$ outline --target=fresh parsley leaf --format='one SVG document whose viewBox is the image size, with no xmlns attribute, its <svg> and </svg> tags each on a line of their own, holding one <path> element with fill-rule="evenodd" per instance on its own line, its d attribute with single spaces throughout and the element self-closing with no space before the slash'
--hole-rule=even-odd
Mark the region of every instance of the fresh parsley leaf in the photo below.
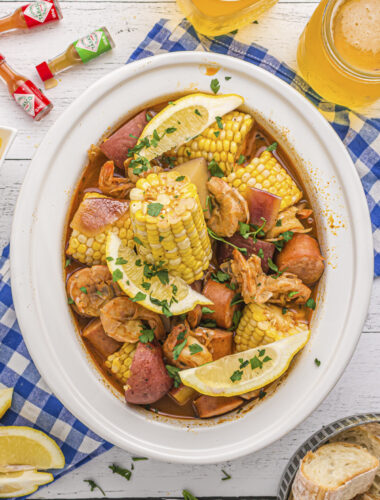
<svg viewBox="0 0 380 500">
<path fill-rule="evenodd" d="M 216 116 L 215 119 L 218 126 L 218 128 L 222 130 L 223 129 L 223 125 L 222 118 L 218 116 Z"/>
<path fill-rule="evenodd" d="M 275 142 L 273 143 L 265 149 L 267 150 L 265 151 L 269 151 L 271 152 L 277 149 L 278 144 L 279 143 Z"/>
<path fill-rule="evenodd" d="M 210 171 L 211 175 L 212 176 L 222 178 L 224 177 L 224 173 L 223 171 L 218 164 L 213 158 L 209 163 L 208 166 L 208 170 Z"/>
<path fill-rule="evenodd" d="M 180 182 L 184 180 L 185 178 L 185 176 L 183 175 L 178 177 L 177 176 L 176 181 Z"/>
<path fill-rule="evenodd" d="M 263 363 L 271 361 L 273 359 L 269 356 L 265 356 L 263 360 Z"/>
<path fill-rule="evenodd" d="M 288 293 L 288 297 L 291 298 L 292 298 L 300 293 L 299 291 L 292 291 Z"/>
<path fill-rule="evenodd" d="M 178 359 L 182 351 L 187 343 L 187 338 L 185 338 L 182 342 L 174 347 L 173 352 L 173 359 L 176 360 Z"/>
<path fill-rule="evenodd" d="M 85 287 L 80 287 L 80 291 L 85 294 L 89 293 L 87 292 L 87 288 Z"/>
<path fill-rule="evenodd" d="M 142 266 L 142 262 L 141 259 L 136 259 L 135 264 L 136 266 L 140 267 Z"/>
<path fill-rule="evenodd" d="M 150 203 L 147 208 L 147 211 L 150 216 L 157 217 L 160 213 L 163 207 L 164 206 L 160 203 Z"/>
<path fill-rule="evenodd" d="M 123 468 L 115 464 L 111 464 L 113 465 L 109 466 L 109 470 L 110 468 L 114 474 L 115 473 L 123 477 L 129 481 L 131 479 L 132 473 L 130 470 Z"/>
<path fill-rule="evenodd" d="M 291 231 L 286 231 L 282 233 L 281 234 L 282 238 L 287 242 L 291 240 L 293 237 L 294 233 Z"/>
<path fill-rule="evenodd" d="M 281 272 L 279 270 L 277 265 L 273 262 L 271 258 L 268 258 L 268 267 L 273 271 L 280 274 Z"/>
<path fill-rule="evenodd" d="M 68 304 L 73 304 L 74 302 L 74 300 L 70 297 L 68 297 Z"/>
<path fill-rule="evenodd" d="M 143 246 L 143 244 L 141 240 L 137 237 L 135 236 L 133 239 L 136 243 L 142 246 Z"/>
<path fill-rule="evenodd" d="M 233 374 L 231 375 L 230 380 L 233 382 L 240 381 L 242 377 L 243 373 L 243 371 L 241 370 L 235 370 Z"/>
<path fill-rule="evenodd" d="M 230 76 L 225 76 L 225 80 L 228 81 L 233 77 Z"/>
<path fill-rule="evenodd" d="M 152 342 L 154 339 L 155 338 L 153 329 L 141 329 L 141 334 L 139 337 L 140 342 L 145 343 Z"/>
<path fill-rule="evenodd" d="M 261 388 L 258 396 L 259 400 L 263 399 L 266 395 L 267 393 L 262 389 Z"/>
<path fill-rule="evenodd" d="M 238 368 L 243 369 L 247 366 L 248 366 L 249 362 L 248 360 L 243 360 L 243 358 L 239 358 L 240 366 L 240 367 Z"/>
<path fill-rule="evenodd" d="M 142 282 L 141 285 L 145 290 L 149 290 L 151 286 L 151 283 L 147 282 Z"/>
<path fill-rule="evenodd" d="M 215 281 L 221 283 L 225 283 L 225 282 L 230 280 L 231 278 L 231 276 L 229 274 L 219 270 L 215 273 L 212 273 L 211 278 L 212 276 L 213 281 Z"/>
<path fill-rule="evenodd" d="M 86 481 L 89 485 L 91 489 L 91 491 L 93 491 L 97 488 L 98 489 L 102 492 L 103 496 L 105 496 L 105 494 L 102 488 L 98 486 L 95 482 L 96 481 L 90 480 L 84 480 L 85 483 Z"/>
<path fill-rule="evenodd" d="M 169 283 L 169 279 L 168 270 L 164 269 L 162 269 L 157 272 L 157 276 L 162 284 L 165 285 Z"/>
<path fill-rule="evenodd" d="M 113 271 L 112 276 L 114 282 L 116 282 L 121 279 L 123 278 L 123 274 L 121 270 L 119 269 L 117 269 Z"/>
<path fill-rule="evenodd" d="M 211 80 L 210 87 L 213 93 L 216 94 L 217 94 L 220 89 L 220 84 L 218 79 L 216 78 Z"/>
<path fill-rule="evenodd" d="M 283 220 L 279 219 L 277 220 L 275 225 L 278 227 L 282 226 L 282 221 Z"/>
<path fill-rule="evenodd" d="M 247 249 L 245 248 L 238 247 L 232 243 L 219 236 L 213 231 L 208 227 L 207 230 L 209 235 L 214 239 L 218 241 L 220 241 L 235 248 L 240 251 L 240 252 L 245 254 L 247 253 Z"/>
<path fill-rule="evenodd" d="M 202 116 L 198 109 L 194 109 L 196 110 L 194 111 L 196 115 L 201 116 Z"/>
<path fill-rule="evenodd" d="M 264 252 L 262 248 L 261 247 L 258 251 L 257 255 L 262 259 L 265 257 Z"/>
<path fill-rule="evenodd" d="M 321 361 L 317 358 L 315 358 L 314 361 L 315 364 L 318 368 L 321 364 Z"/>
<path fill-rule="evenodd" d="M 192 344 L 190 345 L 189 346 L 189 350 L 191 355 L 197 354 L 198 353 L 202 351 L 203 351 L 203 349 L 201 345 L 197 344 Z"/>
<path fill-rule="evenodd" d="M 258 356 L 260 357 L 264 356 L 265 352 L 265 349 L 261 349 L 260 351 L 259 349 Z"/>
<path fill-rule="evenodd" d="M 236 310 L 233 315 L 233 319 L 232 330 L 236 330 L 238 326 L 242 315 L 242 311 L 238 310 Z"/>
<path fill-rule="evenodd" d="M 106 259 L 108 261 L 112 261 L 115 259 L 113 257 L 109 256 L 107 256 Z"/>
<path fill-rule="evenodd" d="M 222 472 L 224 475 L 225 476 L 220 479 L 223 481 L 231 479 L 231 475 L 230 475 L 224 470 L 222 470 Z"/>
<path fill-rule="evenodd" d="M 219 129 L 218 131 L 214 131 L 214 134 L 216 138 L 218 138 L 220 134 L 220 133 Z"/>
<path fill-rule="evenodd" d="M 166 134 L 171 134 L 173 133 L 178 129 L 174 127 L 169 127 L 171 128 L 168 128 L 165 130 Z"/>
<path fill-rule="evenodd" d="M 309 298 L 306 303 L 306 307 L 311 308 L 309 309 L 315 310 L 316 306 L 315 300 L 313 298 Z"/>
<path fill-rule="evenodd" d="M 240 154 L 240 155 L 237 162 L 239 166 L 240 165 L 243 163 L 244 163 L 245 159 L 246 159 L 244 155 Z"/>
<path fill-rule="evenodd" d="M 174 387 L 178 388 L 180 384 L 181 386 L 181 380 L 179 374 L 180 369 L 177 367 L 170 365 L 165 365 L 167 371 L 170 377 L 174 379 Z"/>
<path fill-rule="evenodd" d="M 71 259 L 69 258 L 67 258 L 65 262 L 65 268 L 69 266 L 70 266 L 71 262 Z"/>
<path fill-rule="evenodd" d="M 148 112 L 146 112 L 145 117 L 147 122 L 149 122 L 152 118 Z"/>
<path fill-rule="evenodd" d="M 253 370 L 259 368 L 261 369 L 263 365 L 263 362 L 256 356 L 254 356 L 254 357 L 250 359 L 250 363 L 252 371 Z"/>
<path fill-rule="evenodd" d="M 255 20 L 251 23 L 254 24 L 258 24 L 260 23 L 256 20 Z"/>
<path fill-rule="evenodd" d="M 116 265 L 123 265 L 127 263 L 127 259 L 126 261 L 123 257 L 118 257 L 115 262 Z"/>
<path fill-rule="evenodd" d="M 203 307 L 202 308 L 202 314 L 211 314 L 215 312 L 215 311 L 205 306 Z"/>
<path fill-rule="evenodd" d="M 147 295 L 141 292 L 138 292 L 131 300 L 133 301 L 131 302 L 136 302 L 145 300 L 146 296 Z"/>
</svg>

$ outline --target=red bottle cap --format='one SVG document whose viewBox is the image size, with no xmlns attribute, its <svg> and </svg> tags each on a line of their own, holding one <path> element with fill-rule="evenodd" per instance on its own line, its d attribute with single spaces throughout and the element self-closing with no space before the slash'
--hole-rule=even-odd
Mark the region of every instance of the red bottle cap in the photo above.
<svg viewBox="0 0 380 500">
<path fill-rule="evenodd" d="M 54 76 L 46 62 L 43 62 L 35 67 L 42 81 L 45 81 L 50 79 L 54 77 Z"/>
<path fill-rule="evenodd" d="M 6 61 L 5 60 L 5 56 L 4 55 L 0 53 L 0 62 Z"/>
</svg>

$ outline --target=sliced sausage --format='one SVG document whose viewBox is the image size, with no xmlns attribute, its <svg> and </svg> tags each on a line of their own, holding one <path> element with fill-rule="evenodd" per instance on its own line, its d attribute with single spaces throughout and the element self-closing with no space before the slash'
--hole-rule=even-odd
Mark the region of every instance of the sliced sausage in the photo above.
<svg viewBox="0 0 380 500">
<path fill-rule="evenodd" d="M 171 388 L 174 380 L 169 376 L 164 364 L 162 350 L 158 343 L 150 343 L 144 344 L 140 342 L 137 347 L 131 366 L 131 372 L 126 389 L 125 396 L 127 402 L 137 404 L 150 404 L 155 402 L 162 398 Z"/>
<path fill-rule="evenodd" d="M 198 327 L 193 333 L 194 337 L 198 339 L 201 343 L 207 347 L 211 354 L 214 361 L 232 353 L 232 348 L 233 332 L 219 329 L 212 329 L 208 328 Z"/>
<path fill-rule="evenodd" d="M 316 282 L 321 276 L 324 270 L 324 264 L 317 240 L 307 234 L 295 233 L 290 241 L 286 243 L 283 249 L 277 256 L 276 263 L 280 271 L 284 271 L 292 273 L 302 280 L 305 284 L 310 285 Z"/>
<path fill-rule="evenodd" d="M 225 285 L 209 278 L 203 289 L 203 294 L 214 303 L 207 307 L 215 312 L 203 314 L 202 318 L 215 321 L 220 328 L 227 329 L 231 328 L 233 320 L 233 315 L 238 306 L 230 304 L 236 295 L 236 291 L 230 289 Z"/>
<path fill-rule="evenodd" d="M 129 149 L 135 146 L 139 137 L 147 122 L 146 117 L 146 111 L 144 110 L 130 120 L 113 134 L 104 142 L 100 146 L 101 151 L 110 159 L 114 161 L 117 167 L 123 168 Z"/>
<path fill-rule="evenodd" d="M 243 400 L 239 397 L 217 397 L 202 395 L 194 401 L 194 408 L 197 414 L 201 418 L 208 418 L 224 414 L 233 410 L 237 408 L 242 404 Z"/>
<path fill-rule="evenodd" d="M 85 338 L 100 355 L 106 358 L 121 348 L 122 344 L 121 342 L 118 342 L 106 335 L 102 325 L 101 321 L 97 319 L 91 322 L 83 329 L 82 334 L 83 338 Z"/>
<path fill-rule="evenodd" d="M 189 324 L 189 325 L 192 329 L 196 328 L 199 324 L 201 320 L 202 314 L 202 307 L 198 304 L 194 309 L 188 312 L 186 318 Z"/>
<path fill-rule="evenodd" d="M 242 255 L 247 259 L 253 254 L 258 255 L 261 259 L 262 271 L 267 274 L 269 270 L 268 261 L 269 257 L 272 261 L 275 249 L 275 245 L 269 242 L 261 240 L 256 240 L 256 242 L 250 237 L 246 239 L 238 233 L 236 233 L 230 238 L 225 239 L 240 248 L 244 248 L 248 251 Z M 224 262 L 232 259 L 232 254 L 234 247 L 225 243 L 218 243 L 216 255 L 219 266 Z"/>
</svg>

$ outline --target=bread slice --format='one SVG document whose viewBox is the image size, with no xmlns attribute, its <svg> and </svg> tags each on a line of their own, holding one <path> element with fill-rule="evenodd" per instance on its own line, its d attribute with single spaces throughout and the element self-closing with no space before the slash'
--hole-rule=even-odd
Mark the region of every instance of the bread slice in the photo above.
<svg viewBox="0 0 380 500">
<path fill-rule="evenodd" d="M 314 452 L 308 452 L 301 462 L 300 466 L 293 483 L 292 490 L 295 500 L 352 500 L 356 495 L 366 492 L 372 483 L 379 467 L 379 460 L 368 452 L 365 448 L 355 444 L 338 442 L 324 445 Z"/>
</svg>

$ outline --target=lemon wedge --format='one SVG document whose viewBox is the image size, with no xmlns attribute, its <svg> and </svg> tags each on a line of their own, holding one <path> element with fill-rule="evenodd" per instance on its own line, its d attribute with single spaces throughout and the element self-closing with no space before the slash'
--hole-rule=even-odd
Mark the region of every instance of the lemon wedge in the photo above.
<svg viewBox="0 0 380 500">
<path fill-rule="evenodd" d="M 10 407 L 12 402 L 13 392 L 13 388 L 8 388 L 4 389 L 0 389 L 0 419 L 3 417 L 6 412 Z"/>
<path fill-rule="evenodd" d="M 220 117 L 229 112 L 242 105 L 244 100 L 241 96 L 234 94 L 221 95 L 215 96 L 200 93 L 196 93 L 185 96 L 170 103 L 150 120 L 144 129 L 139 139 L 139 143 L 146 141 L 150 144 L 139 151 L 139 155 L 149 160 L 149 161 L 169 150 L 187 142 L 202 132 L 215 121 L 216 117 Z"/>
<path fill-rule="evenodd" d="M 235 396 L 264 387 L 278 378 L 287 370 L 292 359 L 306 344 L 310 334 L 309 329 L 305 331 L 266 345 L 227 356 L 213 362 L 194 368 L 179 372 L 182 383 L 187 386 L 191 387 L 200 393 L 212 396 Z"/>
<path fill-rule="evenodd" d="M 106 247 L 106 259 L 108 267 L 113 277 L 125 294 L 144 307 L 157 313 L 169 316 L 183 314 L 193 309 L 197 304 L 206 305 L 213 304 L 210 300 L 194 290 L 183 279 L 171 275 L 166 271 L 160 272 L 152 265 L 145 262 L 143 257 L 136 254 L 134 250 L 124 246 L 118 236 L 111 231 L 107 236 Z"/>
<path fill-rule="evenodd" d="M 39 486 L 52 482 L 54 478 L 52 474 L 44 472 L 40 472 L 33 470 L 26 470 L 28 471 L 16 472 L 11 472 L 3 474 L 0 474 L 0 498 L 20 497 L 22 496 L 29 495 L 36 491 Z"/>
<path fill-rule="evenodd" d="M 5 426 L 0 428 L 0 464 L 10 466 L 19 465 L 32 466 L 37 469 L 63 468 L 65 464 L 65 458 L 58 445 L 52 439 L 42 432 L 32 428 L 20 426 Z"/>
</svg>

